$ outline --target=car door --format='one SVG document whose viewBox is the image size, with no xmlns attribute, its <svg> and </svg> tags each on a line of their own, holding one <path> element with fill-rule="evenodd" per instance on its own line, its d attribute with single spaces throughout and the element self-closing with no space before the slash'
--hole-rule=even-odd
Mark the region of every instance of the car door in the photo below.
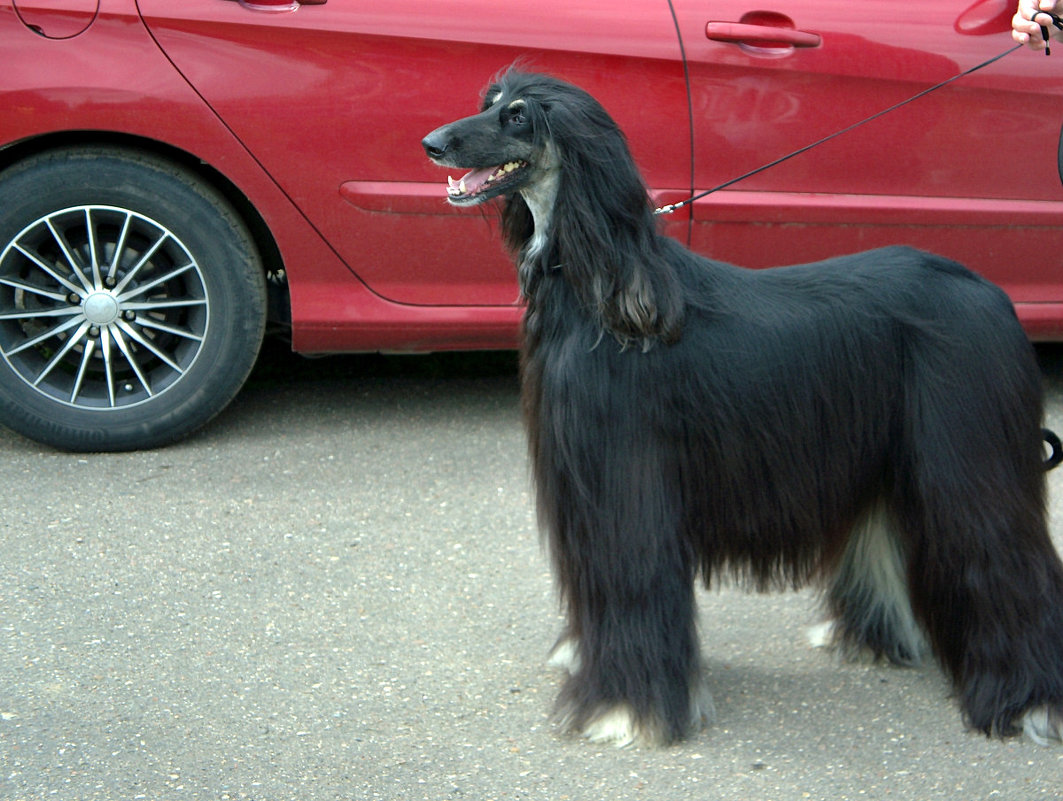
<svg viewBox="0 0 1063 801">
<path fill-rule="evenodd" d="M 910 243 L 959 259 L 1006 288 L 1028 320 L 1039 313 L 1033 304 L 1063 302 L 1060 225 L 1063 221 L 1063 192 L 1056 170 L 1056 146 L 1063 114 L 1063 62 L 1023 49 L 980 71 L 696 204 L 693 245 L 721 258 L 753 266 L 808 260 L 890 243 Z M 855 123 L 1008 49 L 1014 0 L 946 0 L 914 7 L 886 0 L 850 4 L 820 0 L 713 0 L 674 0 L 690 65 L 696 148 L 696 185 L 706 189 Z"/>
<path fill-rule="evenodd" d="M 445 203 L 446 173 L 428 163 L 420 146 L 421 138 L 439 125 L 477 111 L 481 92 L 494 75 L 516 61 L 581 84 L 597 96 L 625 128 L 651 185 L 677 196 L 691 189 L 689 136 L 670 137 L 677 119 L 684 131 L 689 109 L 677 32 L 665 2 L 628 3 L 621 15 L 611 2 L 562 3 L 551 0 L 435 0 L 389 0 L 383 3 L 348 0 L 257 0 L 139 0 L 141 12 L 154 37 L 179 70 L 358 276 L 384 299 L 406 304 L 437 305 L 516 304 L 515 273 L 499 242 L 489 212 L 454 210 Z M 297 282 L 300 265 L 289 265 L 290 278 Z"/>
</svg>

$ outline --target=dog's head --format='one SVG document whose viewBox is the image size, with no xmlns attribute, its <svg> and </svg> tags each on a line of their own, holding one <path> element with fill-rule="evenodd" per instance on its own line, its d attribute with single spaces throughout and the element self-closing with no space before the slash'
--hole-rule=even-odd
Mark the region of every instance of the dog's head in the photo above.
<svg viewBox="0 0 1063 801">
<path fill-rule="evenodd" d="M 469 171 L 457 180 L 448 176 L 448 202 L 458 206 L 474 205 L 499 196 L 509 196 L 532 187 L 556 172 L 559 166 L 556 150 L 550 144 L 548 116 L 554 103 L 575 88 L 549 77 L 510 70 L 493 83 L 485 91 L 480 113 L 442 126 L 424 138 L 422 144 L 429 158 L 437 165 Z"/>
<path fill-rule="evenodd" d="M 468 206 L 503 197 L 500 220 L 504 242 L 516 256 L 522 292 L 531 304 L 544 275 L 560 276 L 573 288 L 587 311 L 624 346 L 638 341 L 645 350 L 654 340 L 673 342 L 679 337 L 684 307 L 671 263 L 661 255 L 650 198 L 621 131 L 600 103 L 581 88 L 549 76 L 511 69 L 490 85 L 484 95 L 480 113 L 445 125 L 425 137 L 422 144 L 430 159 L 437 164 L 469 171 L 460 180 L 449 179 L 448 198 L 453 205 Z"/>
</svg>

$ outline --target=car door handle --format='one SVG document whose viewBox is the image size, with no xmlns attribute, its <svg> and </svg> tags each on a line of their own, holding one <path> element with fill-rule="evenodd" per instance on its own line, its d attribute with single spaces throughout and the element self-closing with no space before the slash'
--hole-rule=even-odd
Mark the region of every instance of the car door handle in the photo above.
<svg viewBox="0 0 1063 801">
<path fill-rule="evenodd" d="M 710 40 L 731 43 L 762 47 L 792 47 L 807 48 L 821 46 L 822 37 L 814 33 L 791 28 L 720 21 L 709 21 L 706 27 L 706 35 Z"/>
<path fill-rule="evenodd" d="M 294 11 L 301 5 L 324 5 L 328 0 L 236 0 L 240 5 L 249 10 L 255 11 L 276 12 Z"/>
</svg>

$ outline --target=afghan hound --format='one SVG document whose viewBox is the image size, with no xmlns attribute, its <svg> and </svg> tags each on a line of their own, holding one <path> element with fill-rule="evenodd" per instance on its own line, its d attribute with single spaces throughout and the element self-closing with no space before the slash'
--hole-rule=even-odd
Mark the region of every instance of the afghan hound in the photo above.
<svg viewBox="0 0 1063 801">
<path fill-rule="evenodd" d="M 968 726 L 992 736 L 1026 733 L 1039 742 L 1063 740 L 1063 567 L 1047 532 L 1044 472 L 1063 458 L 1058 438 L 1042 428 L 1043 392 L 1035 354 L 1004 292 L 955 262 L 906 247 L 891 247 L 806 265 L 751 271 L 700 257 L 657 231 L 650 197 L 617 124 L 589 93 L 552 77 L 508 70 L 487 89 L 479 113 L 436 129 L 421 143 L 433 163 L 470 171 L 447 188 L 449 202 L 462 207 L 501 197 L 501 231 L 516 260 L 525 309 L 521 357 L 522 402 L 541 518 L 568 623 L 552 655 L 570 671 L 556 706 L 560 724 L 593 740 L 668 744 L 689 735 L 713 713 L 697 641 L 695 581 L 731 574 L 758 590 L 820 582 L 833 619 L 833 643 L 907 665 L 931 651 L 952 680 Z"/>
</svg>

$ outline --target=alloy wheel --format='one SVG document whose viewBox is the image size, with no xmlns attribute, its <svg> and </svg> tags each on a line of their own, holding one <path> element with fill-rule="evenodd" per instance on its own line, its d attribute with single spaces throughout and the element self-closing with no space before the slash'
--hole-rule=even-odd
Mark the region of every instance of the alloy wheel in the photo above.
<svg viewBox="0 0 1063 801">
<path fill-rule="evenodd" d="M 187 248 L 168 228 L 140 213 L 115 206 L 85 205 L 58 210 L 35 220 L 20 231 L 0 254 L 0 353 L 18 377 L 43 396 L 73 407 L 95 410 L 123 409 L 154 399 L 177 384 L 197 359 L 209 326 L 209 308 L 202 270 Z"/>
</svg>

